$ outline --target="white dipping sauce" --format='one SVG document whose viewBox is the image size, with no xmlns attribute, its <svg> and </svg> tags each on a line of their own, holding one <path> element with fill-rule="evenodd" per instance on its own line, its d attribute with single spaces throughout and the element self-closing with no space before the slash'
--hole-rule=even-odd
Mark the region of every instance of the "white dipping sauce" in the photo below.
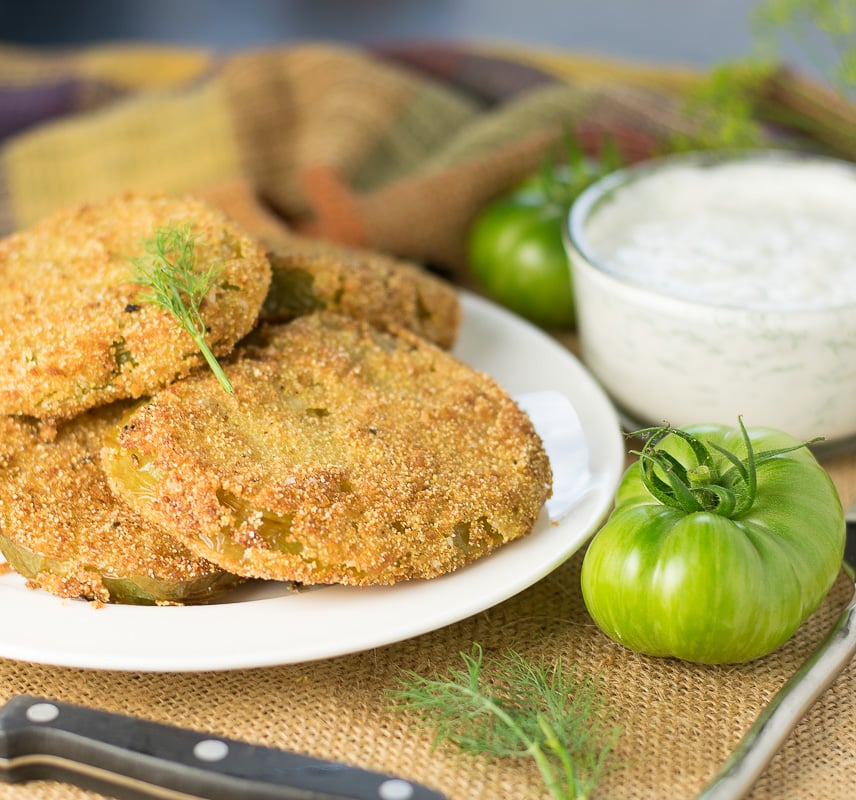
<svg viewBox="0 0 856 800">
<path fill-rule="evenodd" d="M 734 425 L 741 414 L 746 424 L 774 426 L 804 439 L 820 435 L 833 440 L 856 434 L 856 167 L 836 160 L 768 153 L 708 163 L 686 156 L 660 159 L 606 179 L 585 192 L 571 212 L 570 238 L 581 347 L 584 360 L 627 416 L 643 424 L 717 422 Z"/>
<path fill-rule="evenodd" d="M 856 303 L 856 174 L 839 163 L 795 162 L 785 168 L 779 163 L 731 163 L 713 167 L 674 165 L 616 193 L 591 219 L 584 232 L 590 253 L 615 276 L 668 295 L 702 303 L 758 309 L 813 309 Z"/>
</svg>

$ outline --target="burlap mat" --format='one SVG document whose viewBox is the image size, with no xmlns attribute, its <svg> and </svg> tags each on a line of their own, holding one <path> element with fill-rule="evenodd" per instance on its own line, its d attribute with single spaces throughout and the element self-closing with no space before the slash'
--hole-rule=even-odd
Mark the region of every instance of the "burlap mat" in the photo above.
<svg viewBox="0 0 856 800">
<path fill-rule="evenodd" d="M 614 758 L 621 766 L 604 779 L 594 797 L 617 799 L 690 798 L 706 783 L 763 707 L 821 639 L 853 591 L 843 572 L 824 604 L 780 651 L 753 663 L 726 667 L 707 667 L 634 655 L 611 642 L 596 629 L 585 611 L 578 584 L 581 552 L 538 584 L 494 608 L 452 626 L 401 643 L 345 657 L 300 665 L 232 672 L 163 674 L 88 671 L 0 661 L 1 699 L 27 692 L 84 704 L 395 773 L 431 785 L 456 800 L 544 797 L 537 772 L 528 763 L 471 758 L 445 746 L 433 751 L 429 734 L 389 707 L 386 693 L 403 669 L 442 673 L 477 641 L 491 654 L 510 646 L 536 659 L 561 657 L 584 675 L 602 675 L 603 687 L 623 729 Z M 852 797 L 856 786 L 856 668 L 854 664 L 822 695 L 760 779 L 751 797 L 832 800 Z M 46 781 L 0 788 L 0 797 L 24 800 L 98 797 L 90 793 Z M 856 500 L 856 456 L 849 455 L 826 462 L 844 500 Z"/>
<path fill-rule="evenodd" d="M 0 233 L 25 225 L 56 207 L 135 186 L 175 192 L 207 187 L 206 194 L 271 243 L 284 243 L 295 229 L 376 247 L 446 268 L 463 280 L 462 240 L 473 211 L 532 167 L 567 123 L 584 136 L 591 130 L 611 130 L 632 157 L 646 155 L 687 124 L 678 114 L 676 97 L 695 77 L 688 73 L 615 65 L 557 54 L 441 49 L 390 51 L 377 57 L 322 46 L 240 55 L 224 61 L 209 53 L 126 48 L 44 53 L 0 47 L 0 94 L 21 100 L 0 106 Z M 585 675 L 599 675 L 623 730 L 614 759 L 620 766 L 602 781 L 597 798 L 691 798 L 713 774 L 760 711 L 823 636 L 853 591 L 843 574 L 820 609 L 782 650 L 754 663 L 733 667 L 703 667 L 639 656 L 623 650 L 600 634 L 585 612 L 578 585 L 581 552 L 541 582 L 499 606 L 447 628 L 384 648 L 317 663 L 224 673 L 164 674 L 97 672 L 0 661 L 0 700 L 29 692 L 383 770 L 432 785 L 455 800 L 545 797 L 531 764 L 467 758 L 446 747 L 432 751 L 430 735 L 388 705 L 385 693 L 403 669 L 444 672 L 478 641 L 491 653 L 511 646 L 534 658 L 562 658 Z M 856 667 L 850 667 L 816 704 L 760 779 L 752 797 L 836 800 L 856 795 Z M 86 798 L 95 796 L 63 785 L 42 782 L 0 788 L 1 798 Z M 856 455 L 825 461 L 846 505 L 856 500 Z"/>
</svg>

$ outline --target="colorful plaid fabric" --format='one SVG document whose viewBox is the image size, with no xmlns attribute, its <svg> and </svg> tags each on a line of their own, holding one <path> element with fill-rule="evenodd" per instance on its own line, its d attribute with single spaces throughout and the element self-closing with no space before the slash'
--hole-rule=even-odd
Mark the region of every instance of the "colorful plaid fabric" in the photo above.
<svg viewBox="0 0 856 800">
<path fill-rule="evenodd" d="M 684 96 L 700 77 L 696 72 L 507 46 L 466 46 L 432 43 L 362 49 L 312 43 L 224 55 L 206 51 L 144 46 L 103 46 L 68 51 L 0 46 L 0 235 L 28 225 L 55 209 L 133 188 L 216 195 L 229 210 L 230 187 L 243 199 L 249 194 L 282 226 L 319 236 L 365 245 L 454 271 L 463 268 L 463 242 L 473 215 L 483 204 L 530 172 L 565 131 L 572 131 L 592 150 L 608 132 L 631 161 L 667 149 L 675 134 L 691 135 L 701 122 L 686 115 Z M 792 90 L 796 82 L 780 81 L 766 101 L 775 110 L 794 104 L 794 98 L 825 96 Z M 823 142 L 823 126 L 813 141 L 846 154 L 852 142 Z"/>
</svg>

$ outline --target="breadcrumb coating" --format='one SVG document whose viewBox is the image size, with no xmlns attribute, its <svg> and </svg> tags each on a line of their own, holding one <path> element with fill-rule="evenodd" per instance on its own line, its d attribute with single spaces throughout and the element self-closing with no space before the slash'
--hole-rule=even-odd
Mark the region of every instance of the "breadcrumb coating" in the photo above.
<svg viewBox="0 0 856 800">
<path fill-rule="evenodd" d="M 198 238 L 196 248 L 200 270 L 213 262 L 224 266 L 217 284 L 203 301 L 202 312 L 208 331 L 207 340 L 215 355 L 226 355 L 253 327 L 270 283 L 270 267 L 262 247 L 230 222 L 224 215 L 193 199 L 129 193 L 103 202 L 60 211 L 29 229 L 0 240 L 0 414 L 20 414 L 51 420 L 68 419 L 88 409 L 117 399 L 143 397 L 204 363 L 191 337 L 166 310 L 141 301 L 141 287 L 134 282 L 130 259 L 143 254 L 143 241 L 152 238 L 158 228 L 189 223 Z"/>
<path fill-rule="evenodd" d="M 0 424 L 0 548 L 12 566 L 32 584 L 62 597 L 80 597 L 101 602 L 172 603 L 208 601 L 241 581 L 193 553 L 112 495 L 101 469 L 99 453 L 105 431 L 116 425 L 125 409 L 110 406 L 93 411 L 61 426 L 53 440 L 44 440 L 35 421 L 8 417 Z"/>
<path fill-rule="evenodd" d="M 366 320 L 380 327 L 404 327 L 445 349 L 451 348 L 457 338 L 461 313 L 457 291 L 450 283 L 415 264 L 383 254 L 342 245 L 295 236 L 269 255 L 272 269 L 271 286 L 261 312 L 261 320 L 269 322 L 285 322 L 303 314 L 324 310 Z"/>
<path fill-rule="evenodd" d="M 302 317 L 270 333 L 267 348 L 241 357 L 225 368 L 236 392 L 222 393 L 213 377 L 201 372 L 174 384 L 131 413 L 107 440 L 101 456 L 113 490 L 198 554 L 239 575 L 305 583 L 386 584 L 447 573 L 530 531 L 551 488 L 550 464 L 530 420 L 493 379 L 462 364 L 447 353 L 407 330 L 383 332 L 366 323 L 325 312 Z"/>
</svg>

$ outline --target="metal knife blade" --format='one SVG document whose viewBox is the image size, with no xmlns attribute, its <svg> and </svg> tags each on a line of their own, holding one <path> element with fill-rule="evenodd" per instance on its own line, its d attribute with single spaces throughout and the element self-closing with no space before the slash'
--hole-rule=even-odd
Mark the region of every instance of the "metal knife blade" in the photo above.
<svg viewBox="0 0 856 800">
<path fill-rule="evenodd" d="M 18 695 L 0 709 L 0 782 L 19 782 L 37 779 L 59 780 L 126 800 L 188 800 L 202 798 L 206 800 L 273 800 L 447 800 L 443 795 L 418 783 L 300 754 L 207 735 L 185 729 L 38 697 Z"/>
</svg>

